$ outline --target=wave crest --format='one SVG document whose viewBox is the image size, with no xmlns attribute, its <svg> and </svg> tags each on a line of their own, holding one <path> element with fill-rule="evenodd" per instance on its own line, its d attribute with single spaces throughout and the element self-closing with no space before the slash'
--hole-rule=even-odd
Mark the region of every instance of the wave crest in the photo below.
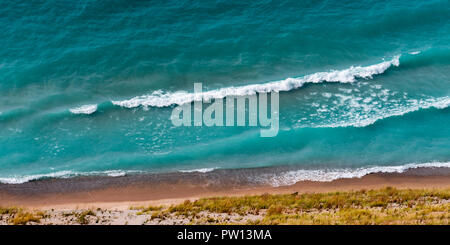
<svg viewBox="0 0 450 245">
<path fill-rule="evenodd" d="M 326 72 L 320 72 L 297 78 L 289 78 L 282 80 L 261 84 L 257 84 L 235 87 L 228 87 L 204 92 L 197 94 L 183 91 L 166 93 L 160 90 L 156 91 L 149 95 L 138 96 L 131 99 L 119 101 L 112 101 L 113 104 L 119 106 L 127 108 L 133 108 L 141 106 L 148 107 L 167 107 L 173 105 L 179 105 L 196 101 L 204 100 L 208 101 L 212 99 L 221 99 L 228 96 L 242 96 L 253 95 L 257 93 L 263 93 L 287 91 L 299 88 L 308 83 L 336 82 L 345 83 L 353 83 L 357 78 L 370 79 L 375 75 L 383 73 L 391 66 L 399 66 L 400 62 L 400 56 L 396 56 L 392 60 L 364 67 L 358 66 L 346 69 Z"/>
<path fill-rule="evenodd" d="M 97 111 L 97 105 L 95 104 L 91 104 L 93 105 L 85 105 L 75 108 L 69 109 L 70 112 L 74 114 L 86 114 L 88 115 L 93 113 Z"/>
<path fill-rule="evenodd" d="M 195 173 L 193 172 L 202 173 L 206 173 L 211 172 L 219 168 L 215 167 L 213 168 L 202 168 L 198 169 L 186 170 L 179 170 L 179 172 L 186 173 Z"/>
</svg>

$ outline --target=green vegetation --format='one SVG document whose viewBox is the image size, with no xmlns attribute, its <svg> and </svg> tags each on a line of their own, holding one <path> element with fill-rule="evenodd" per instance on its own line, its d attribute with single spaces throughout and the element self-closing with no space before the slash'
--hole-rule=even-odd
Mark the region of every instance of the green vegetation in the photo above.
<svg viewBox="0 0 450 245">
<path fill-rule="evenodd" d="M 286 214 L 268 215 L 263 218 L 264 219 L 251 222 L 251 224 L 279 224 L 302 225 L 311 225 L 315 224 L 328 225 L 344 224 L 361 225 L 367 225 L 382 224 L 386 225 L 399 224 L 449 224 L 450 218 L 450 205 L 446 204 L 441 206 L 433 205 L 426 205 L 413 208 L 365 208 L 347 209 L 319 212 L 304 212 L 297 214 Z"/>
<path fill-rule="evenodd" d="M 91 210 L 86 210 L 82 212 L 77 214 L 78 223 L 83 224 L 87 224 L 89 223 L 89 219 L 88 221 L 87 216 L 96 216 L 96 214 Z"/>
<path fill-rule="evenodd" d="M 70 217 L 74 216 L 76 219 L 77 223 L 82 224 L 88 224 L 89 222 L 88 216 L 96 216 L 96 214 L 91 210 L 83 210 L 85 211 L 77 212 L 73 212 L 63 213 L 62 216 L 65 217 Z"/>
<path fill-rule="evenodd" d="M 159 211 L 163 209 L 163 207 L 161 206 L 151 206 L 143 207 L 145 206 L 141 206 L 139 207 L 132 207 L 129 209 L 134 210 L 141 210 L 136 214 L 139 215 L 148 214 L 152 212 L 153 211 Z"/>
<path fill-rule="evenodd" d="M 439 224 L 450 225 L 450 189 L 423 190 L 397 189 L 388 187 L 383 189 L 325 193 L 313 193 L 301 194 L 297 193 L 273 195 L 267 194 L 250 196 L 202 198 L 194 201 L 187 200 L 180 204 L 168 206 L 148 206 L 134 207 L 126 211 L 97 209 L 93 211 L 88 209 L 67 211 L 56 211 L 52 210 L 46 213 L 26 210 L 16 207 L 0 208 L 0 224 L 13 224 L 17 225 L 32 224 L 51 224 L 55 223 L 70 224 L 98 224 L 113 223 L 118 221 L 123 223 L 145 220 L 144 224 L 277 224 L 300 224 L 304 225 L 317 224 L 363 224 Z"/>
<path fill-rule="evenodd" d="M 171 206 L 163 210 L 159 209 L 152 214 L 152 218 L 163 218 L 172 215 L 187 217 L 191 220 L 204 214 L 223 214 L 244 216 L 243 221 L 213 220 L 210 216 L 199 223 L 236 223 L 259 224 L 450 224 L 450 189 L 440 190 L 401 190 L 389 187 L 378 190 L 323 193 L 271 195 L 267 194 L 254 196 L 203 198 L 192 202 L 188 200 L 181 204 Z M 254 220 L 244 218 L 248 214 L 258 215 L 262 218 Z M 147 212 L 152 209 L 146 207 Z"/>
<path fill-rule="evenodd" d="M 14 207 L 6 208 L 0 207 L 0 214 L 1 219 L 5 218 L 8 222 L 8 223 L 16 225 L 23 225 L 27 224 L 30 222 L 40 223 L 40 220 L 46 215 L 42 212 L 29 212 L 24 210 L 20 208 Z"/>
<path fill-rule="evenodd" d="M 17 213 L 20 209 L 16 207 L 12 207 L 8 208 L 0 207 L 0 215 L 13 215 Z"/>
<path fill-rule="evenodd" d="M 39 223 L 41 219 L 43 216 L 41 212 L 36 213 L 26 212 L 19 212 L 15 214 L 12 220 L 12 224 L 17 225 L 25 225 L 31 222 Z"/>
</svg>

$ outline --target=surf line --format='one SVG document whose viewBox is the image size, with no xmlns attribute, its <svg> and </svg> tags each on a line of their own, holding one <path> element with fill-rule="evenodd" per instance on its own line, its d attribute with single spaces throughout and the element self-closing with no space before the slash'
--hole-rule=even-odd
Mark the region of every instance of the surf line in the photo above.
<svg viewBox="0 0 450 245">
<path fill-rule="evenodd" d="M 194 83 L 194 92 L 193 109 L 191 102 L 176 106 L 173 110 L 170 118 L 173 125 L 177 127 L 182 126 L 194 126 L 198 127 L 202 126 L 213 127 L 211 126 L 224 127 L 241 126 L 260 127 L 260 137 L 274 137 L 278 134 L 279 128 L 279 92 L 270 92 L 270 101 L 269 103 L 267 93 L 257 92 L 250 94 L 227 96 L 223 98 L 215 98 L 213 103 L 209 97 L 206 97 L 202 90 L 202 83 Z M 270 109 L 270 119 L 268 116 L 268 109 Z M 247 101 L 248 103 L 248 111 L 247 108 Z M 236 121 L 235 118 L 235 111 L 236 113 Z"/>
</svg>

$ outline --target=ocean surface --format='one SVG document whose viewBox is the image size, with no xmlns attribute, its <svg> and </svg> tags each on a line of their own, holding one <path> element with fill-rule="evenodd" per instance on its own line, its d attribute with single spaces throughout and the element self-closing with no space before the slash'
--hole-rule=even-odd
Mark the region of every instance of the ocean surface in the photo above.
<svg viewBox="0 0 450 245">
<path fill-rule="evenodd" d="M 120 176 L 126 174 L 180 172 L 267 167 L 288 167 L 289 171 L 263 178 L 277 186 L 299 180 L 329 181 L 337 178 L 356 177 L 375 172 L 398 172 L 417 167 L 450 167 L 450 1 L 295 1 L 154 1 L 32 0 L 27 1 L 1 1 L 0 6 L 0 131 L 0 182 L 13 184 L 51 177 L 72 177 L 82 175 L 99 175 Z M 173 109 L 178 103 L 192 103 L 193 83 L 200 83 L 211 98 L 235 95 L 245 95 L 263 91 L 279 92 L 280 131 L 276 137 L 262 139 L 259 127 L 175 127 L 169 119 Z"/>
</svg>

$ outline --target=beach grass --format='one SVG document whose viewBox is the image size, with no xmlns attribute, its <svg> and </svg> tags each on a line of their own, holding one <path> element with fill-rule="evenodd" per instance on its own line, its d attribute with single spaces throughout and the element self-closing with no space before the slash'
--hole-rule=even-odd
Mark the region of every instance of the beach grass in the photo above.
<svg viewBox="0 0 450 245">
<path fill-rule="evenodd" d="M 0 223 L 17 225 L 29 224 L 111 224 L 115 221 L 126 224 L 141 220 L 142 224 L 240 224 L 263 225 L 403 225 L 431 224 L 442 225 L 450 225 L 450 189 L 399 189 L 388 187 L 383 189 L 318 193 L 310 193 L 272 194 L 201 198 L 193 201 L 189 200 L 173 205 L 131 207 L 127 210 L 101 209 L 70 210 L 61 212 L 51 211 L 28 210 L 16 207 L 0 208 Z"/>
<path fill-rule="evenodd" d="M 193 220 L 198 216 L 203 217 L 207 213 L 210 219 L 212 214 L 219 214 L 238 215 L 243 217 L 242 221 L 248 224 L 377 224 L 450 224 L 450 189 L 425 190 L 416 190 L 408 189 L 404 190 L 388 187 L 383 189 L 342 192 L 298 194 L 299 193 L 272 195 L 268 194 L 236 197 L 222 197 L 202 198 L 195 201 L 188 200 L 181 204 L 170 206 L 162 211 L 159 207 L 156 217 L 170 217 L 170 215 L 186 216 Z M 209 220 L 205 223 L 227 223 L 226 220 Z M 248 215 L 258 215 L 260 219 L 244 219 Z M 156 208 L 146 207 L 145 210 L 151 210 Z M 227 222 L 241 224 L 243 222 Z"/>
<path fill-rule="evenodd" d="M 21 208 L 15 207 L 7 207 L 9 208 L 0 207 L 0 216 L 3 221 L 4 216 L 10 224 L 17 225 L 23 225 L 28 224 L 32 222 L 37 223 L 39 223 L 41 219 L 45 216 L 45 213 L 41 211 L 33 211 L 35 212 L 25 210 Z"/>
</svg>

